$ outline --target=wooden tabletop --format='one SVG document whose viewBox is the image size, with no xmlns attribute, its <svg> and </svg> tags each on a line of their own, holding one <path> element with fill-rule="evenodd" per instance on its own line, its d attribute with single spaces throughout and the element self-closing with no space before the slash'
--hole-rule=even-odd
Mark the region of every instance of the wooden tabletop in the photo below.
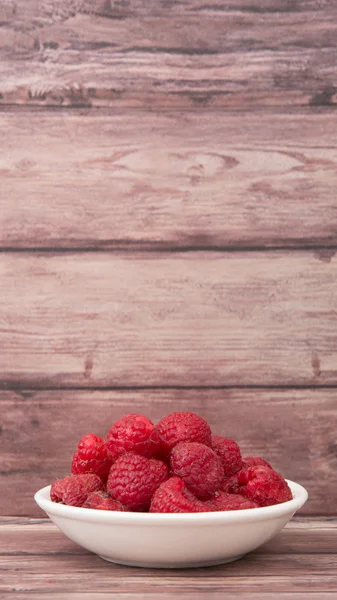
<svg viewBox="0 0 337 600">
<path fill-rule="evenodd" d="M 337 598 L 337 519 L 295 519 L 273 540 L 257 551 L 234 563 L 216 567 L 182 570 L 156 570 L 125 567 L 111 564 L 84 550 L 67 539 L 48 519 L 8 518 L 0 519 L 1 558 L 3 577 L 0 582 L 0 598 L 22 599 L 43 598 L 78 600 L 86 598 L 92 600 L 115 599 L 130 600 L 153 599 L 172 600 L 177 598 L 194 600 L 219 599 L 263 600 L 269 598 L 304 600 L 319 600 Z"/>
</svg>

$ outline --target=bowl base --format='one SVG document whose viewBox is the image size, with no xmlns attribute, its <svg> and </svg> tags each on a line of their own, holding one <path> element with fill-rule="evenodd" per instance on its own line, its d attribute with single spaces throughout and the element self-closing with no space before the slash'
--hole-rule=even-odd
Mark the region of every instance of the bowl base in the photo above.
<svg viewBox="0 0 337 600">
<path fill-rule="evenodd" d="M 147 568 L 166 569 L 177 569 L 198 568 L 216 566 L 223 564 L 230 563 L 238 560 L 242 558 L 245 554 L 225 559 L 219 559 L 208 561 L 192 562 L 180 563 L 178 564 L 162 562 L 164 563 L 157 562 L 137 561 L 127 561 L 109 558 L 101 555 L 97 555 L 105 561 L 121 565 L 133 567 Z"/>
</svg>

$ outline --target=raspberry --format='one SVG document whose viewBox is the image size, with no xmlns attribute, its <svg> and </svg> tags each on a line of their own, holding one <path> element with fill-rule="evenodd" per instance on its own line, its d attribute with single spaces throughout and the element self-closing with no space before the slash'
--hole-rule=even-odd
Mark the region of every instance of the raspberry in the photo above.
<svg viewBox="0 0 337 600">
<path fill-rule="evenodd" d="M 239 493 L 239 486 L 238 475 L 240 471 L 227 478 L 226 477 L 221 487 L 221 491 L 231 494 L 235 494 Z"/>
<path fill-rule="evenodd" d="M 166 464 L 161 461 L 152 458 L 150 459 L 140 455 L 132 453 L 126 453 L 117 459 L 110 469 L 107 485 L 107 490 L 113 498 L 118 500 L 130 510 L 135 511 L 144 511 L 148 510 L 151 500 L 153 494 L 160 484 L 168 478 L 168 468 Z"/>
<path fill-rule="evenodd" d="M 90 473 L 84 474 L 76 474 L 67 476 L 62 479 L 57 480 L 51 485 L 50 497 L 53 502 L 62 503 L 67 505 L 81 507 L 92 492 L 102 490 L 104 486 L 100 478 L 96 474 Z"/>
<path fill-rule="evenodd" d="M 107 441 L 107 446 L 109 451 L 114 459 L 123 454 L 129 452 L 135 452 L 149 458 L 154 456 L 159 451 L 159 440 L 153 424 L 147 417 L 139 414 L 128 414 L 117 420 L 108 432 Z"/>
<path fill-rule="evenodd" d="M 90 494 L 83 505 L 83 507 L 88 508 L 102 510 L 122 511 L 126 511 L 126 509 L 121 503 L 116 500 L 112 499 L 107 493 L 99 491 Z"/>
<path fill-rule="evenodd" d="M 208 512 L 210 511 L 210 507 L 196 498 L 188 489 L 182 479 L 178 477 L 171 477 L 170 479 L 160 485 L 153 495 L 149 513 L 185 513 Z"/>
<path fill-rule="evenodd" d="M 233 476 L 237 480 L 232 485 L 224 484 L 222 490 L 231 492 L 238 493 L 255 502 L 260 506 L 266 506 L 285 502 L 292 499 L 292 493 L 287 483 L 279 473 L 268 467 L 262 466 L 254 466 L 242 470 Z"/>
<path fill-rule="evenodd" d="M 242 461 L 241 452 L 239 447 L 237 443 L 232 439 L 220 436 L 212 436 L 212 448 L 219 457 L 222 463 L 224 469 L 224 473 L 225 477 L 228 477 L 240 470 L 242 466 Z"/>
<path fill-rule="evenodd" d="M 264 466 L 268 467 L 272 469 L 271 465 L 264 459 L 260 457 L 252 456 L 247 456 L 249 457 L 244 457 L 242 461 L 242 466 L 243 468 L 247 468 L 251 466 Z"/>
<path fill-rule="evenodd" d="M 160 444 L 160 452 L 163 457 L 168 457 L 172 449 L 180 442 L 185 441 L 202 443 L 207 446 L 211 446 L 211 430 L 207 422 L 202 418 L 194 413 L 188 412 L 176 412 L 170 414 L 162 419 L 156 426 L 156 431 L 158 432 Z"/>
<path fill-rule="evenodd" d="M 223 511 L 240 510 L 254 508 L 258 507 L 258 504 L 250 500 L 239 494 L 232 494 L 226 493 L 222 491 L 217 491 L 211 499 L 205 503 L 214 511 Z"/>
<path fill-rule="evenodd" d="M 72 460 L 71 470 L 73 474 L 88 473 L 95 473 L 101 478 L 103 482 L 106 482 L 112 462 L 112 459 L 109 457 L 105 440 L 100 437 L 93 434 L 88 434 L 80 439 L 77 449 L 74 454 Z"/>
<path fill-rule="evenodd" d="M 259 457 L 247 457 L 242 460 L 242 469 L 231 476 L 225 479 L 221 487 L 222 491 L 232 494 L 236 494 L 240 493 L 239 490 L 239 473 L 243 470 L 249 468 L 250 466 L 264 466 L 273 470 L 269 463 L 263 459 Z M 256 465 L 255 464 L 249 465 L 250 462 L 255 463 L 256 461 Z"/>
<path fill-rule="evenodd" d="M 207 498 L 220 488 L 224 478 L 223 468 L 220 459 L 211 448 L 197 442 L 181 442 L 173 448 L 170 458 L 170 464 L 173 475 L 181 478 L 196 497 L 203 499 Z"/>
</svg>

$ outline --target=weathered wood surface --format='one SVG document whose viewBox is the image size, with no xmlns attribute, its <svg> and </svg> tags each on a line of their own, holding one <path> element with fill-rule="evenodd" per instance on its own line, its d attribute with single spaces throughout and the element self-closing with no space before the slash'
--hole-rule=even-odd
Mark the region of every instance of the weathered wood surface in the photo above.
<svg viewBox="0 0 337 600">
<path fill-rule="evenodd" d="M 334 2 L 308 0 L 297 2 L 282 1 L 272 2 L 195 2 L 191 0 L 184 2 L 124 2 L 63 0 L 59 2 L 16 0 L 5 0 L 0 7 L 0 51 L 1 67 L 0 102 L 4 104 L 42 104 L 62 106 L 157 106 L 169 108 L 288 105 L 335 105 L 337 101 L 336 80 L 335 40 L 337 35 L 337 8 Z"/>
<path fill-rule="evenodd" d="M 6 517 L 0 516 L 0 529 L 2 545 L 0 555 L 15 555 L 19 553 L 27 556 L 34 555 L 37 550 L 47 556 L 57 555 L 61 552 L 72 554 L 86 554 L 85 550 L 62 535 L 58 529 L 51 521 L 45 518 L 38 519 L 18 517 Z M 296 516 L 291 520 L 282 533 L 259 549 L 254 554 L 273 554 L 277 555 L 288 554 L 329 554 L 334 548 L 336 552 L 336 528 L 337 524 L 335 519 L 321 517 L 317 518 L 300 518 Z M 314 537 L 315 545 L 311 544 Z"/>
<path fill-rule="evenodd" d="M 35 522 L 2 520 L 0 525 L 1 537 L 4 543 L 0 558 L 0 563 L 4 577 L 0 584 L 0 590 L 3 598 L 19 599 L 45 597 L 48 589 L 48 597 L 59 600 L 65 597 L 74 600 L 85 597 L 94 600 L 113 598 L 127 600 L 143 600 L 148 598 L 170 600 L 177 597 L 190 600 L 221 600 L 225 597 L 232 600 L 238 597 L 248 600 L 275 598 L 282 600 L 329 600 L 336 597 L 337 589 L 336 522 L 318 521 L 305 523 L 294 520 L 273 540 L 257 551 L 232 564 L 203 569 L 177 570 L 172 571 L 128 568 L 106 563 L 96 556 L 81 549 L 71 542 L 48 521 Z"/>
<path fill-rule="evenodd" d="M 0 379 L 4 385 L 28 387 L 60 386 L 91 387 L 169 386 L 302 385 L 337 385 L 336 279 L 337 275 L 337 258 L 332 251 L 279 252 L 107 253 L 2 253 L 0 262 L 2 286 L 0 301 L 1 322 L 0 337 Z"/>
<path fill-rule="evenodd" d="M 232 437 L 239 442 L 243 455 L 262 455 L 287 478 L 299 482 L 308 489 L 309 499 L 300 514 L 336 514 L 337 481 L 335 475 L 337 463 L 336 432 L 337 428 L 336 393 L 335 389 L 297 390 L 230 389 L 222 390 L 179 389 L 159 390 L 146 389 L 109 391 L 57 390 L 36 391 L 30 390 L 0 392 L 0 398 L 2 431 L 1 435 L 2 457 L 0 480 L 0 509 L 2 515 L 42 515 L 41 510 L 34 504 L 33 495 L 37 490 L 69 472 L 72 454 L 79 439 L 86 433 L 92 432 L 104 436 L 114 420 L 127 413 L 138 412 L 146 414 L 156 422 L 164 415 L 176 410 L 193 410 L 209 421 L 214 432 Z"/>
<path fill-rule="evenodd" d="M 336 514 L 336 389 L 220 389 L 105 391 L 94 388 L 121 386 L 337 386 L 336 272 L 337 222 L 337 167 L 336 68 L 337 4 L 326 0 L 195 0 L 60 0 L 3 0 L 0 5 L 0 181 L 0 277 L 0 384 L 20 390 L 0 394 L 2 455 L 0 514 L 41 514 L 31 498 L 35 490 L 64 472 L 75 439 L 90 429 L 100 430 L 111 404 L 112 417 L 137 408 L 155 418 L 180 407 L 202 413 L 216 426 L 222 414 L 230 435 L 238 438 L 245 452 L 263 454 L 288 477 L 302 482 L 311 494 L 302 514 Z M 2 559 L 6 578 L 0 593 L 11 598 L 44 597 L 53 580 L 52 598 L 158 598 L 169 600 L 177 595 L 196 600 L 207 598 L 254 598 L 321 599 L 336 597 L 335 559 L 329 552 L 336 530 L 293 530 L 282 539 L 279 555 L 276 546 L 232 566 L 194 574 L 154 575 L 112 567 L 79 550 L 70 551 L 64 538 L 54 556 L 48 553 L 59 536 L 46 525 L 41 541 L 47 556 L 31 551 L 40 536 L 37 530 L 20 542 L 22 554 Z M 290 251 L 227 252 L 236 249 L 285 248 Z M 147 252 L 95 252 L 91 251 L 142 248 Z M 48 249 L 45 254 L 5 252 L 28 249 Z M 162 252 L 181 249 L 206 251 L 194 253 Z M 78 389 L 42 390 L 43 386 Z M 313 247 L 310 251 L 291 251 L 295 248 Z M 18 543 L 25 526 L 14 536 Z"/>
<path fill-rule="evenodd" d="M 337 245 L 337 116 L 328 111 L 297 114 L 260 113 L 220 114 L 121 112 L 111 114 L 89 111 L 64 112 L 38 111 L 29 113 L 8 112 L 0 113 L 0 137 L 7 142 L 0 158 L 0 247 L 82 247 L 108 248 L 135 244 L 154 247 L 242 247 L 318 245 Z"/>
</svg>

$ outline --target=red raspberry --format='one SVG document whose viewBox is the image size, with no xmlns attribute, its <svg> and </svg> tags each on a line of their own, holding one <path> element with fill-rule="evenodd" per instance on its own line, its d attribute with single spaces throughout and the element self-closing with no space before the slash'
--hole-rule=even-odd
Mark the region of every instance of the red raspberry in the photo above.
<svg viewBox="0 0 337 600">
<path fill-rule="evenodd" d="M 220 459 L 211 448 L 197 442 L 181 442 L 173 448 L 170 458 L 170 464 L 173 475 L 181 478 L 196 497 L 203 499 L 207 498 L 220 488 L 224 478 L 223 468 Z"/>
<path fill-rule="evenodd" d="M 121 503 L 116 500 L 112 499 L 107 493 L 99 491 L 90 494 L 83 505 L 83 507 L 88 508 L 101 510 L 122 511 L 126 511 L 126 509 Z"/>
<path fill-rule="evenodd" d="M 113 498 L 118 500 L 131 511 L 144 511 L 148 510 L 153 494 L 160 484 L 168 478 L 168 468 L 166 464 L 161 461 L 152 458 L 150 459 L 140 455 L 132 453 L 127 453 L 118 458 L 111 468 L 110 471 L 107 484 L 107 490 Z"/>
<path fill-rule="evenodd" d="M 259 505 L 239 494 L 229 494 L 222 491 L 217 491 L 211 499 L 205 503 L 214 511 L 224 511 L 239 510 L 255 508 Z"/>
<path fill-rule="evenodd" d="M 223 491 L 238 493 L 255 502 L 260 506 L 267 506 L 285 502 L 292 499 L 292 493 L 287 483 L 281 475 L 269 467 L 261 466 L 253 466 L 240 471 L 232 477 L 237 479 L 235 484 L 234 480 L 231 485 L 225 483 L 222 487 Z"/>
<path fill-rule="evenodd" d="M 231 494 L 235 494 L 239 493 L 239 486 L 238 475 L 240 471 L 227 478 L 226 477 L 221 487 L 221 491 Z"/>
<path fill-rule="evenodd" d="M 239 480 L 239 473 L 243 470 L 252 466 L 264 466 L 269 468 L 273 470 L 269 463 L 263 459 L 259 457 L 248 457 L 243 459 L 242 464 L 242 469 L 231 476 L 225 479 L 221 487 L 222 491 L 232 494 L 236 494 L 240 493 L 239 488 L 240 487 Z M 256 460 L 256 464 L 249 465 L 250 460 L 253 464 Z M 247 461 L 247 466 L 245 465 Z"/>
<path fill-rule="evenodd" d="M 153 424 L 147 417 L 139 414 L 128 414 L 117 420 L 108 432 L 107 441 L 107 446 L 111 456 L 115 459 L 125 453 L 130 452 L 135 452 L 149 458 L 154 456 L 159 451 L 159 440 Z"/>
<path fill-rule="evenodd" d="M 88 434 L 80 439 L 76 452 L 73 454 L 71 470 L 73 474 L 88 473 L 95 473 L 101 478 L 103 482 L 106 482 L 112 462 L 112 459 L 109 457 L 105 440 L 102 438 L 93 434 Z"/>
<path fill-rule="evenodd" d="M 228 477 L 240 470 L 242 466 L 242 461 L 241 452 L 238 444 L 232 439 L 220 436 L 212 436 L 212 448 L 216 454 L 220 457 L 224 470 L 224 476 Z"/>
<path fill-rule="evenodd" d="M 153 495 L 149 512 L 154 513 L 186 513 L 209 512 L 210 508 L 203 502 L 197 499 L 188 489 L 183 481 L 178 477 L 171 477 L 170 479 L 160 485 Z"/>
<path fill-rule="evenodd" d="M 81 507 L 92 492 L 103 490 L 103 484 L 100 478 L 96 474 L 90 473 L 80 474 L 70 475 L 56 481 L 51 485 L 50 497 L 53 502 L 62 503 L 67 505 Z"/>
<path fill-rule="evenodd" d="M 251 466 L 265 466 L 271 468 L 273 467 L 264 459 L 260 457 L 254 456 L 247 456 L 249 457 L 244 457 L 242 461 L 242 466 L 243 468 L 247 468 Z"/>
<path fill-rule="evenodd" d="M 211 446 L 211 430 L 207 422 L 195 413 L 187 412 L 174 412 L 165 417 L 157 424 L 156 429 L 159 435 L 160 447 L 161 456 L 168 457 L 172 449 L 180 442 L 185 441 L 202 443 L 207 446 Z"/>
</svg>

